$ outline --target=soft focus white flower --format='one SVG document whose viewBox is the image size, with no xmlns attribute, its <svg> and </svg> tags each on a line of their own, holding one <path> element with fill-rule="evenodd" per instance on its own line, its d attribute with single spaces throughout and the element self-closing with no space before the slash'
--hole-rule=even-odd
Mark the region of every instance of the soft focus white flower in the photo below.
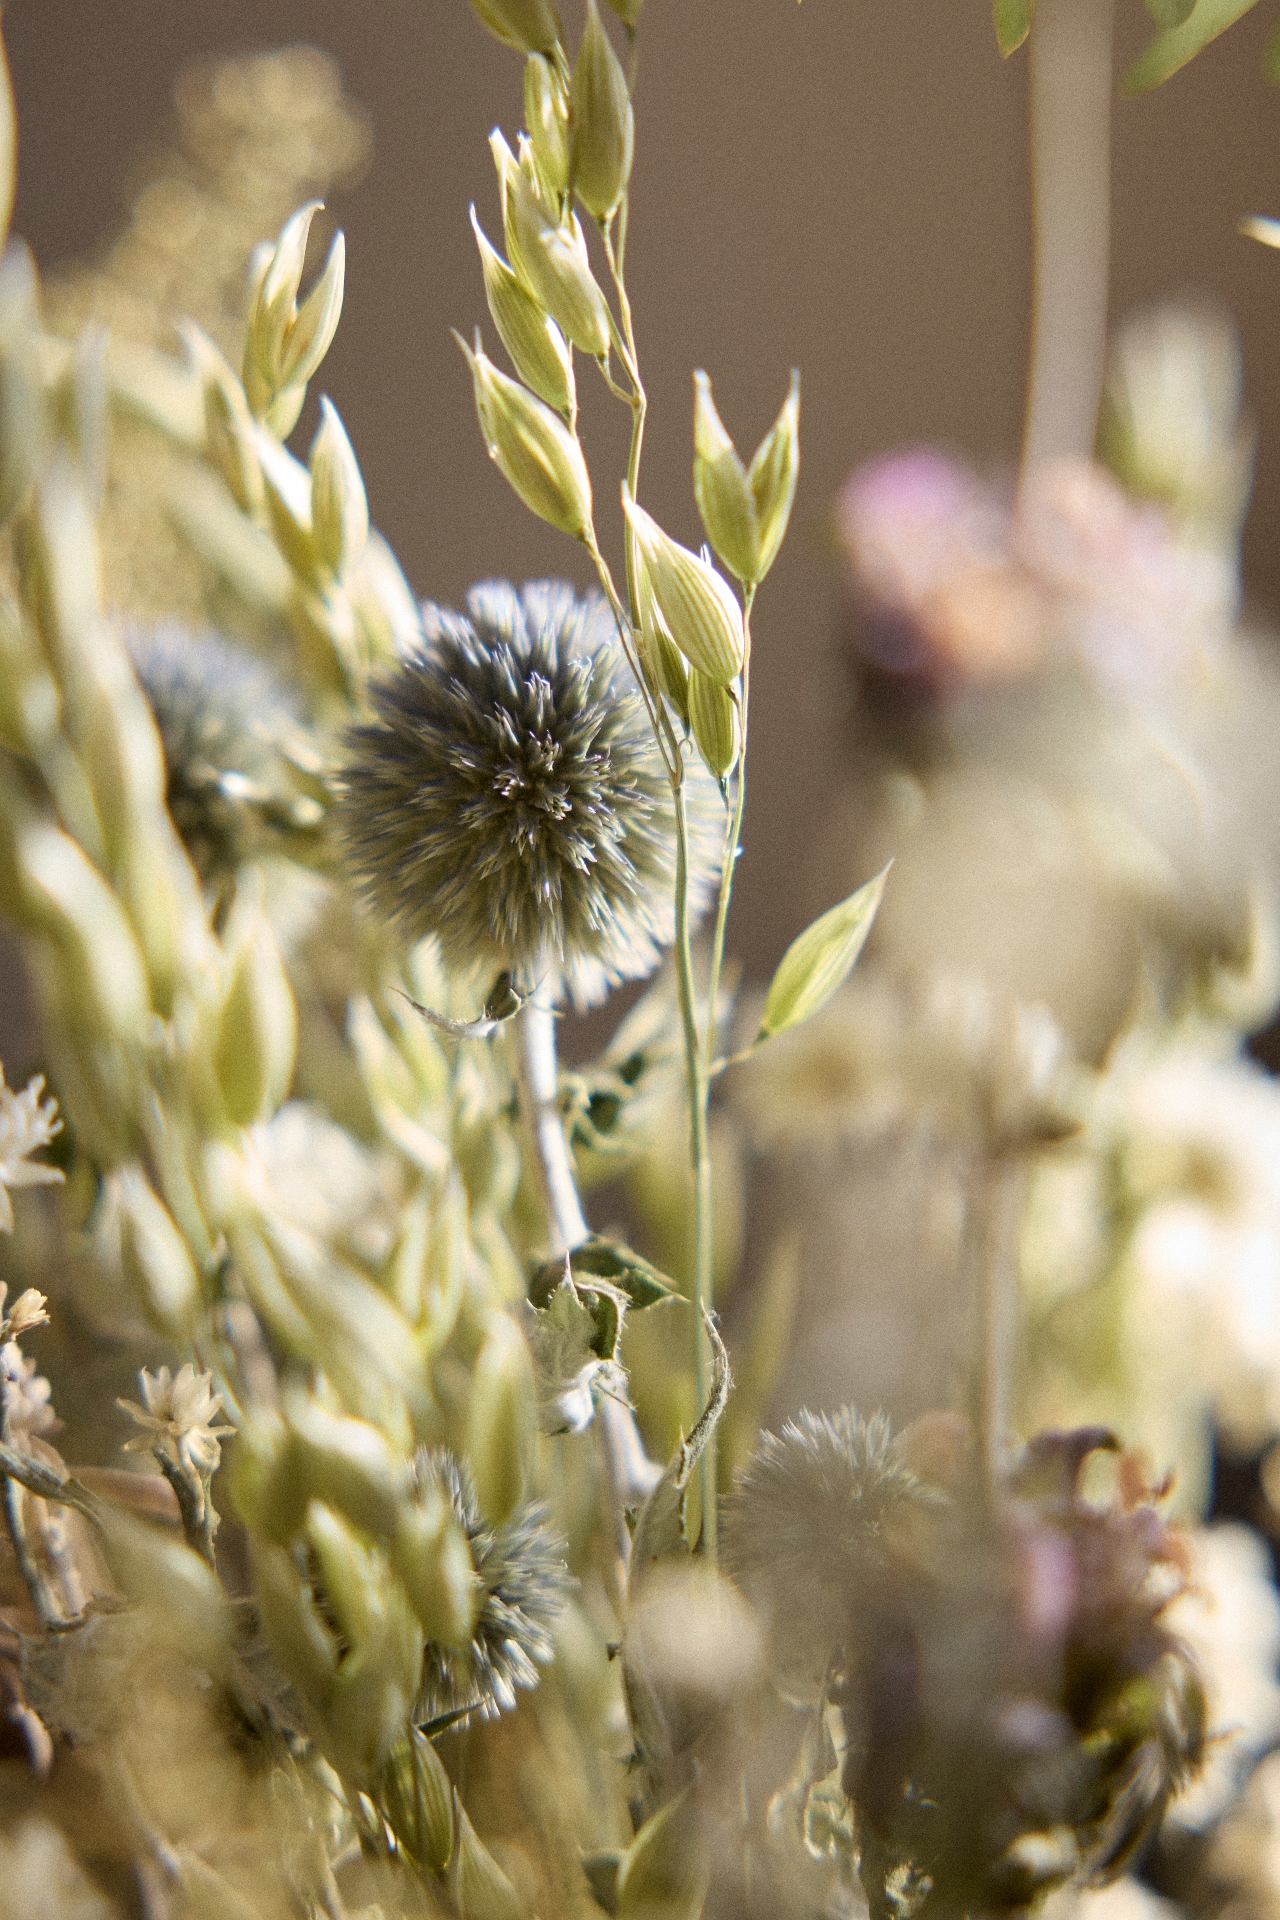
<svg viewBox="0 0 1280 1920">
<path fill-rule="evenodd" d="M 290 1221 L 325 1240 L 349 1238 L 360 1255 L 377 1261 L 389 1246 L 395 1217 L 385 1161 L 355 1140 L 316 1104 L 291 1100 L 269 1121 L 252 1128 L 251 1137 L 257 1160 L 273 1202 Z"/>
<path fill-rule="evenodd" d="M 1117 1103 L 1125 1187 L 1140 1210 L 1132 1238 L 1129 1319 L 1134 1327 L 1160 1328 L 1160 1346 L 1180 1348 L 1219 1419 L 1242 1444 L 1257 1444 L 1280 1426 L 1280 1086 L 1242 1059 L 1218 1059 L 1186 1046 L 1167 1055 L 1123 1085 Z"/>
<path fill-rule="evenodd" d="M 144 1431 L 124 1443 L 124 1451 L 149 1451 L 183 1480 L 191 1492 L 197 1524 L 205 1523 L 208 1485 L 221 1460 L 219 1437 L 235 1431 L 229 1426 L 211 1424 L 222 1407 L 221 1396 L 211 1390 L 211 1372 L 196 1374 L 191 1363 L 185 1363 L 174 1378 L 166 1365 L 154 1376 L 144 1367 L 138 1377 L 146 1407 L 122 1399 L 116 1402 Z"/>
<path fill-rule="evenodd" d="M 51 1390 L 48 1380 L 36 1373 L 36 1360 L 24 1356 L 15 1340 L 7 1340 L 0 1348 L 0 1394 L 3 1398 L 5 1426 L 10 1443 L 19 1446 L 29 1437 L 47 1432 L 58 1423 L 51 1404 Z"/>
<path fill-rule="evenodd" d="M 5 1085 L 3 1068 L 0 1064 L 0 1231 L 13 1231 L 14 1215 L 8 1189 L 63 1181 L 61 1170 L 28 1160 L 30 1154 L 48 1144 L 61 1127 L 55 1099 L 40 1101 L 44 1085 L 43 1076 L 35 1076 L 21 1093 L 16 1094 Z"/>
<path fill-rule="evenodd" d="M 1166 1623 L 1193 1651 L 1206 1686 L 1210 1739 L 1202 1771 L 1172 1805 L 1169 1817 L 1188 1827 L 1203 1828 L 1222 1814 L 1256 1760 L 1280 1735 L 1280 1686 L 1277 1682 L 1277 1659 L 1280 1654 L 1280 1600 L 1271 1576 L 1269 1552 L 1261 1538 L 1248 1526 L 1224 1522 L 1192 1533 L 1192 1582 L 1167 1611 Z"/>
<path fill-rule="evenodd" d="M 34 1288 L 25 1289 L 8 1311 L 4 1311 L 8 1288 L 5 1283 L 0 1282 L 0 1337 L 17 1340 L 27 1333 L 49 1322 L 46 1296 Z"/>
</svg>

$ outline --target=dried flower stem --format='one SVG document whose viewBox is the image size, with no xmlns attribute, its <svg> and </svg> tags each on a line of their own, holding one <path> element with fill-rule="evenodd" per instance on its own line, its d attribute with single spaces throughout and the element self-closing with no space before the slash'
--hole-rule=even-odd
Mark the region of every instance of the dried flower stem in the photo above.
<svg viewBox="0 0 1280 1920">
<path fill-rule="evenodd" d="M 989 1497 L 995 1498 L 1005 1479 L 1009 1451 L 1018 1301 L 1018 1234 L 1024 1185 L 1022 1159 L 1014 1153 L 992 1158 L 975 1170 L 970 1209 L 971 1270 L 977 1299 L 978 1347 L 975 1388 L 977 1430 L 984 1485 Z"/>
<path fill-rule="evenodd" d="M 514 1021 L 516 1073 L 521 1105 L 530 1129 L 551 1256 L 567 1255 L 590 1234 L 582 1209 L 558 1100 L 554 1015 L 550 1007 L 537 1004 L 536 996 L 525 1004 Z M 631 1409 L 606 1398 L 597 1409 L 596 1419 L 614 1529 L 614 1546 L 624 1575 L 629 1561 L 630 1535 L 625 1518 L 626 1508 L 639 1505 L 651 1489 L 658 1474 L 646 1454 Z"/>
<path fill-rule="evenodd" d="M 1114 0 L 1039 0 L 1029 41 L 1031 154 L 1034 243 L 1032 344 L 1023 453 L 1023 474 L 1045 461 L 1064 456 L 1088 457 L 1093 448 L 1104 358 L 1109 252 L 1111 57 Z"/>
</svg>

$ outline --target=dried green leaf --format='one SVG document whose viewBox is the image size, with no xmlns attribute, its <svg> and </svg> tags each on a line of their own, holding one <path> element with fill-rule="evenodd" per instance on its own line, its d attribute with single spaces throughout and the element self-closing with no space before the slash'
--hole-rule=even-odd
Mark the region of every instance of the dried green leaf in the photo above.
<svg viewBox="0 0 1280 1920">
<path fill-rule="evenodd" d="M 639 1514 L 633 1538 L 631 1579 L 633 1595 L 645 1574 L 659 1561 L 693 1551 L 685 1530 L 686 1497 L 696 1464 L 715 1430 L 727 1402 L 731 1382 L 727 1354 L 713 1318 L 704 1312 L 704 1322 L 713 1352 L 713 1381 L 708 1402 L 690 1435 L 681 1442 Z"/>
<path fill-rule="evenodd" d="M 1196 6 L 1182 25 L 1167 28 L 1152 39 L 1125 77 L 1122 87 L 1126 93 L 1137 94 L 1154 89 L 1191 61 L 1205 46 L 1250 10 L 1256 0 L 1197 0 Z"/>
<path fill-rule="evenodd" d="M 769 988 L 758 1038 L 763 1039 L 805 1022 L 820 1009 L 849 975 L 869 934 L 882 895 L 889 870 L 888 866 L 843 902 L 822 915 L 793 941 L 778 967 Z"/>
<path fill-rule="evenodd" d="M 676 1296 L 678 1289 L 653 1266 L 622 1243 L 598 1236 L 591 1236 L 567 1256 L 574 1282 L 581 1288 L 595 1279 L 607 1282 L 624 1296 L 631 1308 L 642 1309 Z M 545 1307 L 564 1278 L 565 1257 L 540 1263 L 534 1267 L 530 1280 L 529 1299 L 535 1308 Z"/>
</svg>

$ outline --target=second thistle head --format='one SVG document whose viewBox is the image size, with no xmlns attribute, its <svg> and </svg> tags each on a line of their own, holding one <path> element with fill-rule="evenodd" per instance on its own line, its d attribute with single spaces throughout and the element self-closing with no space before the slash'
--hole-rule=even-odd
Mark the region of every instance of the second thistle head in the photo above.
<svg viewBox="0 0 1280 1920">
<path fill-rule="evenodd" d="M 430 604 L 423 610 L 424 645 L 369 691 L 374 719 L 351 729 L 339 816 L 350 867 L 368 904 L 415 940 L 434 933 L 451 971 L 507 971 L 527 986 L 547 975 L 581 1006 L 593 1004 L 616 982 L 648 973 L 673 934 L 674 808 L 667 776 L 606 602 L 595 593 L 579 599 L 565 583 L 543 581 L 517 588 L 495 581 L 471 589 L 464 614 Z M 689 769 L 694 905 L 705 896 L 716 842 L 713 788 L 704 774 Z"/>
</svg>

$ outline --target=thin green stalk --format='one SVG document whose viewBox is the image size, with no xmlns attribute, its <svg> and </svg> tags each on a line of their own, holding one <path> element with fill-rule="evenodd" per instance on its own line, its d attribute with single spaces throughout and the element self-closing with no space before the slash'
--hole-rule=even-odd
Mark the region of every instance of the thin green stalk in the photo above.
<svg viewBox="0 0 1280 1920">
<path fill-rule="evenodd" d="M 741 677 L 740 736 L 735 801 L 726 830 L 710 964 L 704 1076 L 709 1092 L 709 1082 L 714 1076 L 714 1053 L 718 1022 L 718 1001 L 728 918 L 745 805 L 751 644 L 750 619 L 756 588 L 753 583 L 745 590 L 743 611 L 744 655 Z"/>
<path fill-rule="evenodd" d="M 693 1298 L 695 1403 L 700 1414 L 709 1393 L 711 1352 L 703 1316 L 712 1311 L 713 1253 L 712 1172 L 708 1131 L 708 1088 L 698 1035 L 689 914 L 688 830 L 683 784 L 674 788 L 677 846 L 675 957 L 684 1046 L 690 1125 L 690 1159 L 694 1183 L 695 1223 Z M 716 1445 L 713 1431 L 699 1459 L 699 1480 L 702 1503 L 704 1549 L 709 1563 L 714 1566 L 717 1558 Z"/>
</svg>

